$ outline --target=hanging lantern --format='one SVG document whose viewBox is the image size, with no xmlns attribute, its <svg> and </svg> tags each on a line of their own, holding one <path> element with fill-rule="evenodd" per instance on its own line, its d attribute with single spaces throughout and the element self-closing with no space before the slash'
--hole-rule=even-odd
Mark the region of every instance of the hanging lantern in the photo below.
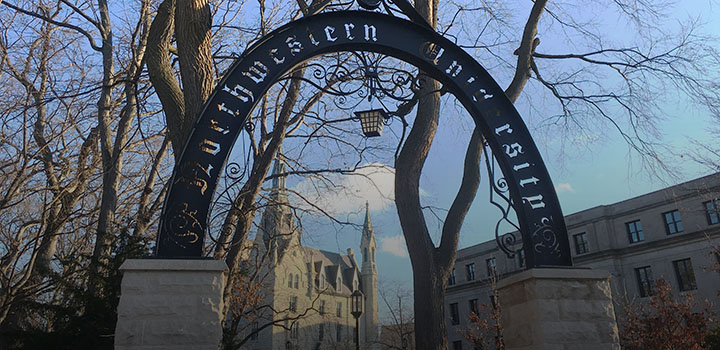
<svg viewBox="0 0 720 350">
<path fill-rule="evenodd" d="M 363 133 L 366 137 L 376 137 L 381 136 L 385 121 L 388 117 L 386 113 L 383 109 L 372 109 L 374 110 L 361 111 L 353 112 L 360 120 Z"/>
</svg>

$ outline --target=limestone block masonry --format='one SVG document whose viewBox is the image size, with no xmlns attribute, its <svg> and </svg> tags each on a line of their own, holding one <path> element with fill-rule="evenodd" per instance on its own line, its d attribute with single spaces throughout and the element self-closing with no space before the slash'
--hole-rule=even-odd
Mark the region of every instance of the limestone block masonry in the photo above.
<svg viewBox="0 0 720 350">
<path fill-rule="evenodd" d="M 572 349 L 595 350 L 620 350 L 618 331 L 613 305 L 610 283 L 610 274 L 605 271 L 580 268 L 535 268 L 510 276 L 498 282 L 499 300 L 502 311 L 502 322 L 504 329 L 504 339 L 507 350 L 568 350 Z"/>
<path fill-rule="evenodd" d="M 171 350 L 207 349 L 217 350 L 222 336 L 221 319 L 223 306 L 222 296 L 227 266 L 222 260 L 141 259 L 143 260 L 126 260 L 120 268 L 123 274 L 115 337 L 115 350 Z"/>
</svg>

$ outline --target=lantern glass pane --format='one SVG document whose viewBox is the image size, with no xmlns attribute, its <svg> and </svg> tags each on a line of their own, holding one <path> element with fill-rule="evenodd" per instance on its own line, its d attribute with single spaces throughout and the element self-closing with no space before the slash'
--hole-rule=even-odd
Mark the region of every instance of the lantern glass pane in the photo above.
<svg viewBox="0 0 720 350">
<path fill-rule="evenodd" d="M 356 115 L 360 120 L 363 133 L 366 137 L 372 137 L 381 136 L 384 124 L 385 114 L 383 110 L 372 110 L 368 111 L 363 111 L 355 112 Z"/>
</svg>

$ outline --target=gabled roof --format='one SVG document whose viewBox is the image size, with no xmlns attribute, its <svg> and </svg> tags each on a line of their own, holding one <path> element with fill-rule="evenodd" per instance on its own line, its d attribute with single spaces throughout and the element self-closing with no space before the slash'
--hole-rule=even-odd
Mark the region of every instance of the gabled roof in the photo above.
<svg viewBox="0 0 720 350">
<path fill-rule="evenodd" d="M 348 295 L 352 293 L 352 284 L 355 274 L 358 273 L 349 255 L 336 253 L 307 247 L 303 247 L 307 256 L 312 258 L 312 262 L 315 272 L 321 272 L 330 286 L 332 286 L 334 292 Z M 336 285 L 338 276 L 342 278 L 342 286 L 339 291 Z"/>
</svg>

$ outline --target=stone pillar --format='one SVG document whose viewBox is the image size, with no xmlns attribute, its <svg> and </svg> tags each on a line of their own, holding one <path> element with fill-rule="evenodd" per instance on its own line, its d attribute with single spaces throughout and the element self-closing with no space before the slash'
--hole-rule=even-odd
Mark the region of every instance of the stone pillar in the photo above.
<svg viewBox="0 0 720 350">
<path fill-rule="evenodd" d="M 620 349 L 619 338 L 610 285 L 610 274 L 606 271 L 577 268 L 535 268 L 508 277 L 499 281 L 497 285 L 504 329 L 504 339 L 507 350 L 567 350 L 571 349 L 602 350 Z"/>
<path fill-rule="evenodd" d="M 221 319 L 223 306 L 222 295 L 228 268 L 224 262 L 217 260 L 134 259 L 125 261 L 120 268 L 123 274 L 115 337 L 115 350 L 174 350 L 207 349 L 217 350 L 222 337 Z"/>
</svg>

